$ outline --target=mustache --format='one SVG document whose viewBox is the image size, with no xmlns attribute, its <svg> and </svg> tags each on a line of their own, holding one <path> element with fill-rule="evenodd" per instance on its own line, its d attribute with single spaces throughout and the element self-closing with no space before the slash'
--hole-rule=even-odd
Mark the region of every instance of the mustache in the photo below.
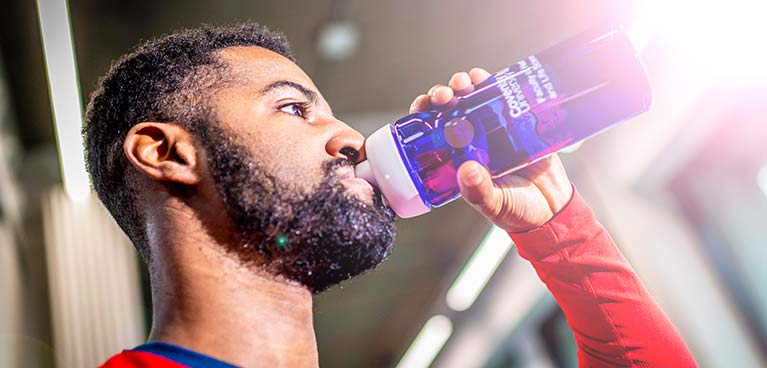
<svg viewBox="0 0 767 368">
<path fill-rule="evenodd" d="M 356 165 L 355 161 L 345 158 L 339 158 L 335 159 L 331 159 L 323 163 L 322 168 L 324 179 L 333 181 L 341 179 L 341 171 L 350 167 L 353 173 Z"/>
<path fill-rule="evenodd" d="M 352 168 L 356 167 L 356 163 L 348 158 L 339 158 L 335 159 L 331 159 L 327 161 L 323 164 L 323 169 L 327 175 L 328 174 L 331 173 L 338 169 L 342 167 L 346 167 L 348 166 Z"/>
</svg>

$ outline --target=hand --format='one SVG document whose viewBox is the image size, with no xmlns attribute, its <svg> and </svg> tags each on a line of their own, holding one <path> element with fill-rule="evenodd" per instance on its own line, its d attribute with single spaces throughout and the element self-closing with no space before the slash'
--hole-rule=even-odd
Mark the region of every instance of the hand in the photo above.
<svg viewBox="0 0 767 368">
<path fill-rule="evenodd" d="M 510 232 L 522 232 L 531 230 L 541 226 L 547 222 L 568 203 L 573 194 L 572 187 L 560 160 L 557 155 L 553 155 L 500 178 L 492 179 L 488 171 L 476 161 L 468 161 L 461 165 L 457 174 L 462 196 L 471 205 L 496 225 Z M 475 85 L 487 79 L 491 74 L 480 68 L 474 68 L 470 71 L 457 73 L 452 76 L 447 86 L 438 84 L 431 88 L 428 93 L 418 96 L 411 105 L 410 113 L 432 110 L 442 110 L 454 105 L 456 96 L 464 95 L 473 91 Z"/>
</svg>

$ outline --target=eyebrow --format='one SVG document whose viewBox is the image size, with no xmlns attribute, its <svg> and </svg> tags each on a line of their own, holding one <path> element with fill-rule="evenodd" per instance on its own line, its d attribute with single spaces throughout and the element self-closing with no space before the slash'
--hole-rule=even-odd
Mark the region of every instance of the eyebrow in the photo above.
<svg viewBox="0 0 767 368">
<path fill-rule="evenodd" d="M 298 83 L 286 80 L 280 80 L 271 83 L 264 87 L 260 92 L 261 95 L 265 95 L 277 89 L 286 88 L 291 88 L 296 90 L 300 92 L 310 102 L 314 104 L 318 101 L 318 97 L 317 93 Z"/>
</svg>

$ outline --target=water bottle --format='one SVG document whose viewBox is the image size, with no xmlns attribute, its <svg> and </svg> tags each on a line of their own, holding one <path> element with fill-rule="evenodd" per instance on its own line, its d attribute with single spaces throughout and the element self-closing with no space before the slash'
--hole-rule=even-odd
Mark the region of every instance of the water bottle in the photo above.
<svg viewBox="0 0 767 368">
<path fill-rule="evenodd" d="M 501 70 L 476 86 L 471 93 L 457 98 L 456 105 L 446 110 L 414 113 L 376 131 L 366 141 L 367 160 L 356 166 L 356 174 L 378 188 L 397 214 L 404 218 L 418 216 L 461 196 L 456 174 L 458 167 L 467 160 L 474 160 L 485 166 L 494 178 L 503 176 L 596 134 L 611 126 L 648 110 L 651 103 L 651 90 L 642 64 L 625 32 L 618 25 L 606 25 L 591 29 Z"/>
</svg>

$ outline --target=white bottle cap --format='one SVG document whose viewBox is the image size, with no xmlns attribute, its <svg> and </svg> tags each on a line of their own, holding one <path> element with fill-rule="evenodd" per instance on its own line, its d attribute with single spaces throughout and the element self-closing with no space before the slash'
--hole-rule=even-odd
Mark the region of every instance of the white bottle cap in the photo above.
<svg viewBox="0 0 767 368">
<path fill-rule="evenodd" d="M 426 205 L 420 196 L 401 157 L 394 138 L 391 126 L 387 124 L 372 134 L 366 141 L 365 145 L 367 160 L 356 165 L 355 170 L 356 176 L 365 180 L 378 188 L 397 215 L 403 218 L 414 217 L 429 212 L 431 208 Z"/>
</svg>

